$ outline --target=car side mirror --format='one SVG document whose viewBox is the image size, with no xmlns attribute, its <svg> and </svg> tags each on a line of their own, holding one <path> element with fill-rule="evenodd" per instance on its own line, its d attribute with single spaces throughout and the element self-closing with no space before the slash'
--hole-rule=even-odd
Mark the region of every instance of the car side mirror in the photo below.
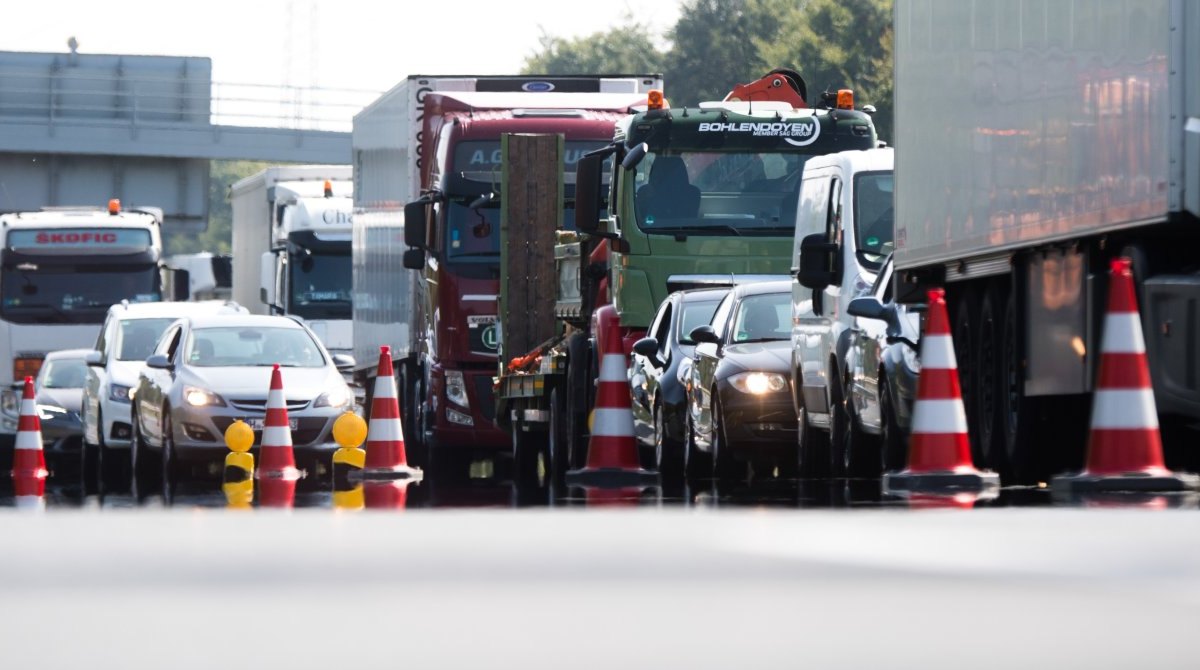
<svg viewBox="0 0 1200 670">
<path fill-rule="evenodd" d="M 644 337 L 636 342 L 633 346 L 633 352 L 647 358 L 657 367 L 662 367 L 662 362 L 658 356 L 660 346 L 656 338 L 652 337 Z"/>
<path fill-rule="evenodd" d="M 801 242 L 799 265 L 796 275 L 797 281 L 802 285 L 811 289 L 822 290 L 831 285 L 840 284 L 837 263 L 838 244 L 830 242 L 824 233 L 814 233 L 803 238 Z"/>
<path fill-rule="evenodd" d="M 166 354 L 154 354 L 146 359 L 145 364 L 148 368 L 170 370 L 175 367 Z"/>
<path fill-rule="evenodd" d="M 701 325 L 694 328 L 689 334 L 690 339 L 697 343 L 709 343 L 719 345 L 721 344 L 721 339 L 714 330 L 711 325 Z"/>
<path fill-rule="evenodd" d="M 852 300 L 847 307 L 847 312 L 851 315 L 864 318 L 882 320 L 886 320 L 885 307 L 877 298 L 871 296 L 863 296 Z"/>
<path fill-rule="evenodd" d="M 84 355 L 84 361 L 87 366 L 92 367 L 103 367 L 102 356 L 101 352 L 97 351 L 91 351 Z"/>
<path fill-rule="evenodd" d="M 356 361 L 353 356 L 345 354 L 333 354 L 331 357 L 332 361 L 337 369 L 342 372 L 353 370 L 356 366 Z"/>
<path fill-rule="evenodd" d="M 403 267 L 407 269 L 419 270 L 424 268 L 425 262 L 425 251 L 418 248 L 413 248 L 405 251 L 402 258 Z"/>
</svg>

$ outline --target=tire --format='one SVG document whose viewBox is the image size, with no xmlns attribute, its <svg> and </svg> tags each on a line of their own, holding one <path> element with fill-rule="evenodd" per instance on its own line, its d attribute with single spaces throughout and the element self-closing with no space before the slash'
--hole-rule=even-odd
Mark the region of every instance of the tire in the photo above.
<svg viewBox="0 0 1200 670">
<path fill-rule="evenodd" d="M 85 435 L 80 437 L 80 476 L 85 496 L 93 490 L 98 478 L 104 476 L 100 464 L 100 452 L 103 441 L 103 429 L 102 418 L 98 413 L 98 422 L 97 433 L 100 444 L 89 444 Z"/>
<path fill-rule="evenodd" d="M 675 441 L 669 439 L 666 434 L 664 412 L 661 403 L 655 403 L 653 410 L 655 453 L 655 466 L 664 482 L 678 483 L 684 480 L 684 446 Z"/>
<path fill-rule="evenodd" d="M 969 284 L 954 293 L 952 305 L 953 331 L 952 338 L 959 375 L 960 387 L 967 419 L 969 439 L 972 445 L 979 445 L 977 408 L 975 394 L 978 385 L 977 376 L 977 368 L 974 357 L 978 335 L 979 305 L 976 292 Z"/>
<path fill-rule="evenodd" d="M 972 455 L 976 467 L 1003 471 L 1007 469 L 1007 457 L 1003 443 L 1001 423 L 1000 396 L 1007 391 L 1001 375 L 1005 367 L 1000 355 L 1000 345 L 1004 337 L 1005 298 L 1000 285 L 993 285 L 986 291 L 980 307 L 973 353 L 975 390 L 974 399 L 975 432 L 971 435 Z"/>
<path fill-rule="evenodd" d="M 745 478 L 747 466 L 746 462 L 735 459 L 732 449 L 725 438 L 724 429 L 724 419 L 717 391 L 716 387 L 712 391 L 713 404 L 711 438 L 712 444 L 713 476 L 719 481 L 735 481 Z"/>
<path fill-rule="evenodd" d="M 844 433 L 844 443 L 841 450 L 844 459 L 843 470 L 847 476 L 862 478 L 879 478 L 882 473 L 881 441 L 878 436 L 871 435 L 863 431 L 849 391 L 849 380 L 841 394 L 842 398 L 843 412 L 846 418 L 846 429 Z"/>
<path fill-rule="evenodd" d="M 169 407 L 163 407 L 162 434 L 162 444 L 160 464 L 161 468 L 161 481 L 165 488 L 173 487 L 180 469 L 174 447 L 173 428 Z"/>
<path fill-rule="evenodd" d="M 881 461 L 881 467 L 884 472 L 896 472 L 904 469 L 907 464 L 907 442 L 903 431 L 899 426 L 896 412 L 893 404 L 891 387 L 887 375 L 881 374 L 879 378 L 879 400 L 881 419 L 880 451 Z"/>
<path fill-rule="evenodd" d="M 588 435 L 586 416 L 591 403 L 588 394 L 588 375 L 590 368 L 590 353 L 589 341 L 583 333 L 577 333 L 568 341 L 568 366 L 564 415 L 565 441 L 567 461 L 567 469 L 580 469 L 586 464 Z"/>
<path fill-rule="evenodd" d="M 811 478 L 828 476 L 831 458 L 829 434 L 816 428 L 808 421 L 806 409 L 802 401 L 797 413 L 798 429 L 797 460 L 797 469 L 799 476 Z"/>
<path fill-rule="evenodd" d="M 145 444 L 140 430 L 140 419 L 135 411 L 131 415 L 131 440 L 130 447 L 131 469 L 131 485 L 145 492 L 146 486 L 153 478 L 154 469 L 151 464 L 148 452 L 148 448 Z"/>
<path fill-rule="evenodd" d="M 684 468 L 685 476 L 688 481 L 696 481 L 711 478 L 713 470 L 713 462 L 712 455 L 699 449 L 695 440 L 695 431 L 689 416 L 686 422 L 686 430 Z"/>
<path fill-rule="evenodd" d="M 514 483 L 520 488 L 531 490 L 541 486 L 538 469 L 538 457 L 541 452 L 538 448 L 535 434 L 524 429 L 524 421 L 513 421 L 511 425 L 513 474 Z"/>
<path fill-rule="evenodd" d="M 569 468 L 568 462 L 567 429 L 565 419 L 566 407 L 564 402 L 565 394 L 560 388 L 555 388 L 551 391 L 549 400 L 550 408 L 550 417 L 548 429 L 546 453 L 547 457 L 547 477 L 557 483 L 562 483 Z"/>
<path fill-rule="evenodd" d="M 849 417 L 847 416 L 842 383 L 839 376 L 836 372 L 836 366 L 831 366 L 831 371 L 828 377 L 830 388 L 829 472 L 831 477 L 838 478 L 846 476 L 849 457 L 847 450 L 849 438 Z"/>
<path fill-rule="evenodd" d="M 999 396 L 1001 436 L 1004 460 L 1001 464 L 1000 474 L 1003 484 L 1030 484 L 1046 480 L 1049 474 L 1045 466 L 1047 459 L 1043 458 L 1033 437 L 1032 427 L 1037 419 L 1040 404 L 1024 395 L 1024 376 L 1023 353 L 1020 346 L 1018 316 L 1015 291 L 1009 293 L 1006 303 L 1003 321 L 1003 335 L 1001 339 L 1001 372 L 999 379 L 1003 386 Z"/>
</svg>

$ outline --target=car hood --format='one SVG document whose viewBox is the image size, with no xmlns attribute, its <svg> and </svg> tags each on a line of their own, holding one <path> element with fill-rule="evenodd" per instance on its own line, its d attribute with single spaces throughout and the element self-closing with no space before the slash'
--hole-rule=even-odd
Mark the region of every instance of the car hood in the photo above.
<svg viewBox="0 0 1200 670">
<path fill-rule="evenodd" d="M 37 393 L 36 400 L 37 404 L 58 406 L 70 411 L 79 412 L 82 404 L 82 388 L 42 388 Z"/>
<path fill-rule="evenodd" d="M 724 346 L 722 357 L 727 364 L 746 370 L 756 370 L 786 373 L 790 370 L 792 346 L 790 340 L 779 340 L 764 342 L 751 342 Z"/>
<path fill-rule="evenodd" d="M 144 361 L 136 360 L 122 360 L 110 359 L 108 363 L 107 370 L 108 382 L 126 386 L 137 386 L 140 371 L 144 368 Z"/>
<path fill-rule="evenodd" d="M 270 389 L 272 367 L 221 367 L 189 368 L 186 380 L 225 397 L 240 398 L 266 398 Z M 339 374 L 329 368 L 311 368 L 283 367 L 281 373 L 285 397 L 291 399 L 311 399 L 344 383 Z"/>
</svg>

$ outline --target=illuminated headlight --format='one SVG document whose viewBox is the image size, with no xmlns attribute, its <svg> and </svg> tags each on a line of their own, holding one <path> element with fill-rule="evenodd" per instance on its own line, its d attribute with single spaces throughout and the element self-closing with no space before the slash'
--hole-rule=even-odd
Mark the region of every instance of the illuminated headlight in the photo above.
<svg viewBox="0 0 1200 670">
<path fill-rule="evenodd" d="M 458 371 L 448 371 L 445 373 L 446 385 L 446 396 L 449 401 L 464 408 L 470 408 L 463 372 Z"/>
<path fill-rule="evenodd" d="M 447 420 L 451 423 L 466 426 L 473 426 L 473 418 L 469 415 L 447 408 L 446 413 Z"/>
<path fill-rule="evenodd" d="M 19 415 L 19 400 L 15 391 L 11 389 L 4 389 L 0 394 L 0 409 L 3 413 L 14 417 Z"/>
<path fill-rule="evenodd" d="M 313 404 L 313 408 L 326 407 L 341 408 L 350 405 L 354 400 L 353 395 L 348 387 L 344 386 L 338 389 L 324 393 L 317 398 Z"/>
<path fill-rule="evenodd" d="M 183 392 L 183 398 L 187 404 L 198 407 L 205 406 L 225 406 L 224 400 L 218 395 L 210 391 L 201 388 L 189 386 L 185 386 Z"/>
<path fill-rule="evenodd" d="M 901 356 L 904 366 L 914 373 L 919 373 L 921 369 L 921 365 L 918 353 L 914 348 L 906 345 L 901 345 Z"/>
<path fill-rule="evenodd" d="M 49 420 L 63 418 L 67 415 L 68 411 L 64 408 L 59 406 L 38 404 L 37 407 L 38 414 L 41 420 Z"/>
<path fill-rule="evenodd" d="M 117 384 L 110 384 L 108 395 L 109 399 L 115 402 L 129 404 L 132 397 L 132 389 L 128 386 Z"/>
<path fill-rule="evenodd" d="M 758 372 L 743 372 L 731 376 L 729 380 L 732 386 L 740 392 L 756 395 L 760 395 L 768 393 L 780 392 L 788 388 L 788 380 L 784 375 L 776 373 Z"/>
</svg>

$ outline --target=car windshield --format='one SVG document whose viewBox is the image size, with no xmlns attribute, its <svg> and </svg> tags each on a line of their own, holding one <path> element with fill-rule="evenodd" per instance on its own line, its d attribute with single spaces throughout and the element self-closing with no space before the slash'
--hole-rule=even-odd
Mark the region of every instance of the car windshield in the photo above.
<svg viewBox="0 0 1200 670">
<path fill-rule="evenodd" d="M 800 180 L 807 156 L 795 153 L 749 152 L 697 152 L 659 153 L 649 152 L 636 167 L 635 213 L 638 225 L 646 233 L 701 235 L 789 235 L 793 232 Z"/>
<path fill-rule="evenodd" d="M 696 344 L 689 336 L 694 327 L 709 324 L 719 303 L 718 298 L 710 301 L 704 301 L 684 302 L 681 309 L 681 315 L 678 333 L 678 339 L 681 344 Z"/>
<path fill-rule="evenodd" d="M 126 361 L 143 361 L 151 355 L 159 338 L 166 329 L 174 320 L 173 318 L 149 318 L 145 319 L 132 319 L 121 321 L 118 333 L 118 338 L 116 344 L 117 360 Z"/>
<path fill-rule="evenodd" d="M 745 296 L 741 301 L 735 321 L 732 341 L 736 343 L 786 340 L 790 338 L 791 310 L 791 293 L 769 293 Z"/>
<path fill-rule="evenodd" d="M 188 365 L 197 367 L 266 366 L 278 364 L 284 367 L 323 367 L 326 363 L 318 345 L 306 331 L 300 328 L 254 327 L 210 327 L 193 330 L 188 339 L 185 356 Z"/>
<path fill-rule="evenodd" d="M 894 177 L 892 172 L 872 172 L 857 174 L 854 180 L 855 221 L 856 225 L 855 237 L 859 261 L 872 270 L 878 269 L 887 255 L 892 252 L 894 247 L 893 182 Z"/>
<path fill-rule="evenodd" d="M 42 388 L 57 388 L 61 389 L 74 388 L 82 388 L 85 384 L 87 376 L 87 369 L 84 360 L 80 358 L 62 358 L 47 361 L 40 372 L 38 384 Z"/>
</svg>

